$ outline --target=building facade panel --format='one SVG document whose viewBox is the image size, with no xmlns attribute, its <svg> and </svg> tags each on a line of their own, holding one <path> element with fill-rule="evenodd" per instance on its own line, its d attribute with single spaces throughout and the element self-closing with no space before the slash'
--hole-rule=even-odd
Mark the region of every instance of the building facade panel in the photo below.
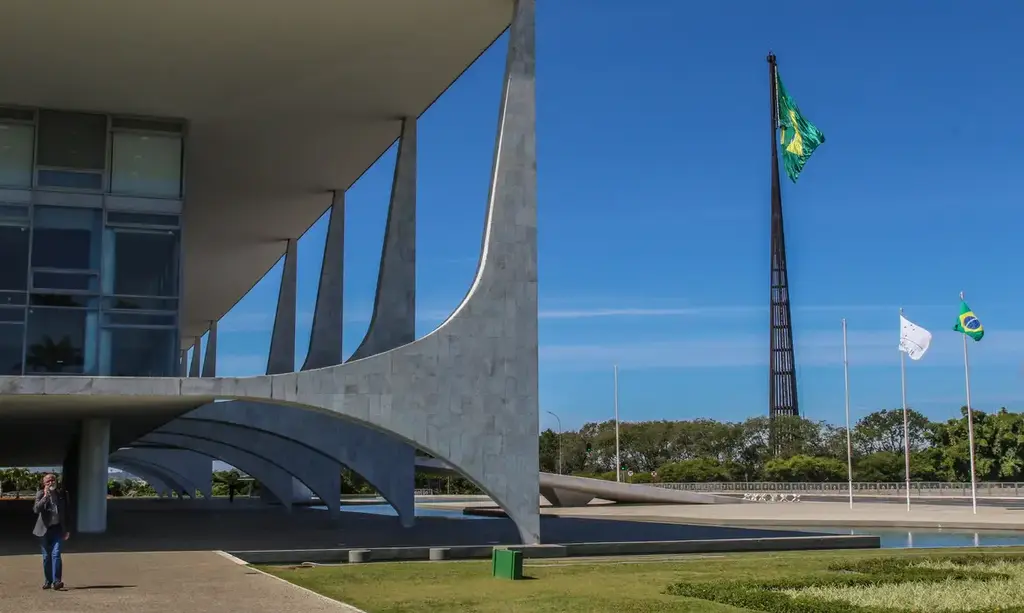
<svg viewBox="0 0 1024 613">
<path fill-rule="evenodd" d="M 181 269 L 181 206 L 184 196 L 184 126 L 181 122 L 50 110 L 0 108 L 0 261 L 5 262 L 0 275 L 0 373 L 7 375 L 74 374 L 114 376 L 176 376 L 179 336 Z"/>
</svg>

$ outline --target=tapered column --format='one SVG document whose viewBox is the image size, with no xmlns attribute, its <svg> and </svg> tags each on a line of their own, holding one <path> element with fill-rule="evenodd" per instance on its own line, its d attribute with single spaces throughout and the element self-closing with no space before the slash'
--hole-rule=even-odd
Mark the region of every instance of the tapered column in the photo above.
<svg viewBox="0 0 1024 613">
<path fill-rule="evenodd" d="M 77 501 L 77 531 L 87 533 L 105 533 L 107 522 L 107 497 L 108 465 L 110 446 L 110 422 L 106 419 L 88 419 L 83 421 L 79 446 Z"/>
<path fill-rule="evenodd" d="M 179 376 L 184 377 L 188 375 L 188 353 L 187 349 L 180 352 L 179 363 Z"/>
<path fill-rule="evenodd" d="M 207 339 L 204 358 L 202 366 L 202 377 L 216 377 L 217 347 L 217 322 L 211 321 Z"/>
<path fill-rule="evenodd" d="M 394 175 L 380 263 L 373 312 L 370 324 L 365 337 L 350 359 L 359 359 L 412 342 L 415 338 L 416 240 L 417 143 L 415 118 L 405 118 L 403 122 Z"/>
<path fill-rule="evenodd" d="M 342 363 L 344 267 L 345 201 L 345 192 L 341 190 L 334 191 L 329 221 L 308 350 L 302 370 L 321 368 Z"/>
<path fill-rule="evenodd" d="M 295 368 L 296 287 L 297 283 L 297 240 L 289 239 L 287 243 L 277 307 L 272 334 L 266 374 L 279 374 L 293 372 Z"/>
<path fill-rule="evenodd" d="M 200 377 L 200 363 L 201 337 L 196 336 L 194 342 L 193 351 L 188 374 L 189 377 Z"/>
</svg>

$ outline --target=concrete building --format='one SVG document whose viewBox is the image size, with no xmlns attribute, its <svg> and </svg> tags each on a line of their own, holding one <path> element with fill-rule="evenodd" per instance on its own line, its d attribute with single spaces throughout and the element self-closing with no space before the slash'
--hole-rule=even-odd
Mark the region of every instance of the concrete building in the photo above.
<svg viewBox="0 0 1024 613">
<path fill-rule="evenodd" d="M 407 526 L 412 520 L 414 449 L 422 449 L 466 475 L 505 508 L 526 543 L 539 542 L 538 486 L 536 175 L 534 69 L 534 0 L 394 0 L 291 3 L 187 0 L 160 7 L 120 0 L 98 5 L 27 3 L 9 7 L 0 26 L 0 325 L 0 465 L 63 464 L 66 482 L 75 494 L 78 531 L 101 532 L 106 528 L 106 469 L 111 463 L 147 474 L 163 485 L 210 491 L 196 474 L 195 453 L 241 464 L 287 506 L 295 499 L 295 479 L 322 497 L 332 497 L 342 464 L 366 476 L 395 505 Z M 508 48 L 491 186 L 478 271 L 464 301 L 438 329 L 415 338 L 416 118 L 507 28 Z M 398 138 L 400 143 L 371 326 L 352 359 L 341 363 L 344 191 Z M 283 255 L 284 269 L 265 377 L 216 377 L 216 323 Z M 308 356 L 300 372 L 295 372 L 297 238 L 330 207 L 331 216 Z M 199 338 L 209 334 L 202 361 Z"/>
</svg>

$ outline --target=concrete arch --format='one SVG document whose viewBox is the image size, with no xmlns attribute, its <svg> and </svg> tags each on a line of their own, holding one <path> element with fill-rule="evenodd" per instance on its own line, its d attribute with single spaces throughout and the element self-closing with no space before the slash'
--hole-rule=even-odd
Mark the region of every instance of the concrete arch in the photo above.
<svg viewBox="0 0 1024 613">
<path fill-rule="evenodd" d="M 150 433 L 139 439 L 138 443 L 151 446 L 168 447 L 191 450 L 232 465 L 252 476 L 290 511 L 292 506 L 292 476 L 276 465 L 261 457 L 223 443 L 173 434 L 154 434 Z"/>
<path fill-rule="evenodd" d="M 151 469 L 140 468 L 129 463 L 124 463 L 116 460 L 112 457 L 110 462 L 110 466 L 117 468 L 143 479 L 151 486 L 159 498 L 169 494 L 177 484 L 172 485 L 168 485 L 166 481 L 167 477 L 162 475 L 158 475 Z"/>
<path fill-rule="evenodd" d="M 137 397 L 140 407 L 180 405 L 182 412 L 216 399 L 236 399 L 298 406 L 330 414 L 388 433 L 445 461 L 487 493 L 514 521 L 524 544 L 540 543 L 538 435 L 537 200 L 536 183 L 534 14 L 536 0 L 516 0 L 508 36 L 508 52 L 482 249 L 477 274 L 464 300 L 447 320 L 427 336 L 392 350 L 332 367 L 256 377 L 137 378 L 53 376 L 0 378 L 0 392 L 8 396 L 87 395 L 98 401 Z"/>
<path fill-rule="evenodd" d="M 351 469 L 368 481 L 396 511 L 403 527 L 411 527 L 415 520 L 415 451 L 413 447 L 380 431 L 365 427 L 356 427 L 334 415 L 311 411 L 293 406 L 241 401 L 210 403 L 166 425 L 170 428 L 183 420 L 200 420 L 234 425 L 268 433 L 291 441 L 322 454 Z"/>
<path fill-rule="evenodd" d="M 180 495 L 184 492 L 193 492 L 189 497 L 194 498 L 194 491 L 186 478 L 162 467 L 155 466 L 143 461 L 134 459 L 120 458 L 118 464 L 132 470 L 148 471 L 156 474 L 161 477 L 164 484 L 174 488 L 172 492 Z"/>
<path fill-rule="evenodd" d="M 186 450 L 174 449 L 146 448 L 126 448 L 116 451 L 117 456 L 143 461 L 151 465 L 181 476 L 188 485 L 193 485 L 195 490 L 200 492 L 207 499 L 211 498 L 212 490 L 212 460 L 207 456 Z"/>
<path fill-rule="evenodd" d="M 189 419 L 177 419 L 150 434 L 181 436 L 218 443 L 239 449 L 270 463 L 294 477 L 315 493 L 328 508 L 331 517 L 337 517 L 340 510 L 341 467 L 338 462 L 308 447 L 269 432 L 226 423 Z"/>
</svg>

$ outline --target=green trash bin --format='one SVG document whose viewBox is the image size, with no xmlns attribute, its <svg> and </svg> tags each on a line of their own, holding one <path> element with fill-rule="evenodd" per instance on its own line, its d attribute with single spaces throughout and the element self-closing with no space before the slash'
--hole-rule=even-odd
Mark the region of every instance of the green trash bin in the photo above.
<svg viewBox="0 0 1024 613">
<path fill-rule="evenodd" d="M 523 577 L 523 559 L 521 551 L 495 548 L 492 553 L 492 574 L 494 577 L 513 580 L 521 580 Z"/>
</svg>

